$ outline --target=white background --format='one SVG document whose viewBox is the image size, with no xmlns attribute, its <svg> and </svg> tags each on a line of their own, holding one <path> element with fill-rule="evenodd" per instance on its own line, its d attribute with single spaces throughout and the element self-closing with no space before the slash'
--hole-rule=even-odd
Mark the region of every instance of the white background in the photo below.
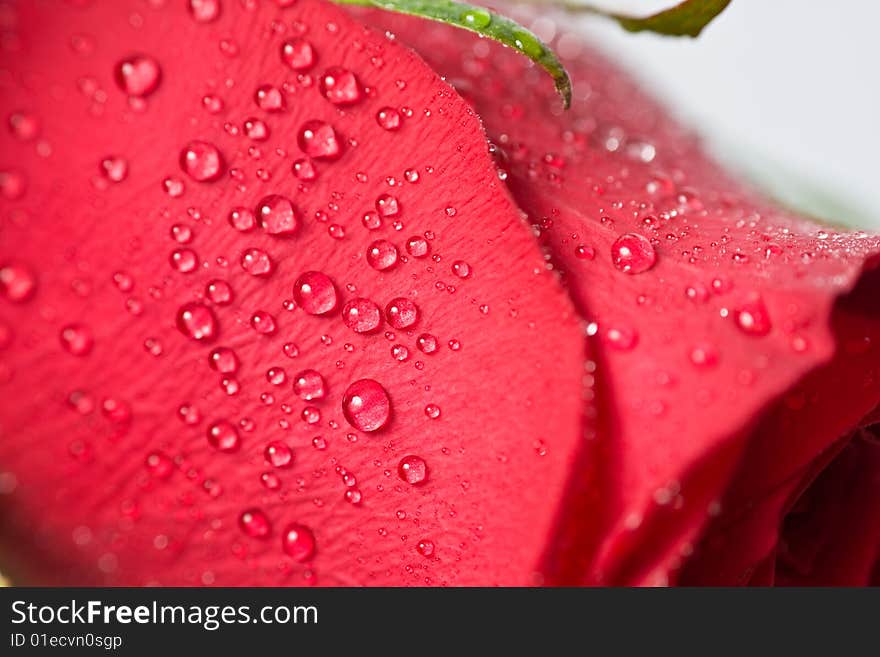
<svg viewBox="0 0 880 657">
<path fill-rule="evenodd" d="M 654 90 L 684 121 L 697 128 L 719 159 L 738 168 L 785 202 L 851 225 L 880 230 L 880 0 L 732 0 L 731 5 L 695 40 L 626 33 L 615 24 L 593 17 L 582 19 L 586 30 L 618 61 Z M 645 15 L 673 5 L 675 0 L 601 0 L 601 6 Z"/>
</svg>

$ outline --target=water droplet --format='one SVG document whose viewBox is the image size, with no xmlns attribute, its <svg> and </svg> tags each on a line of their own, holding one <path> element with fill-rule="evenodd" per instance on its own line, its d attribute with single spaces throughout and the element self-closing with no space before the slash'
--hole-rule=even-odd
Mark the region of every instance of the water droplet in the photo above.
<svg viewBox="0 0 880 657">
<path fill-rule="evenodd" d="M 189 143 L 182 151 L 180 155 L 180 166 L 184 172 L 197 182 L 208 182 L 218 180 L 222 175 L 225 168 L 224 158 L 217 147 L 210 143 L 196 140 Z"/>
<path fill-rule="evenodd" d="M 301 275 L 294 284 L 293 295 L 297 305 L 307 313 L 313 315 L 322 315 L 333 311 L 337 305 L 337 291 L 332 281 L 327 275 L 317 271 L 309 271 Z"/>
<path fill-rule="evenodd" d="M 433 335 L 425 333 L 420 335 L 417 339 L 417 345 L 420 350 L 421 351 L 426 354 L 431 354 L 437 351 L 438 345 L 438 339 Z"/>
<path fill-rule="evenodd" d="M 282 547 L 284 552 L 290 557 L 298 562 L 304 562 L 309 560 L 314 556 L 316 545 L 315 538 L 313 532 L 306 526 L 296 523 L 292 523 L 285 528 L 282 540 Z"/>
<path fill-rule="evenodd" d="M 462 279 L 465 279 L 471 277 L 472 269 L 468 263 L 464 261 L 459 260 L 454 262 L 452 266 L 452 270 L 453 274 Z"/>
<path fill-rule="evenodd" d="M 260 119 L 251 117 L 245 120 L 243 124 L 245 135 L 252 140 L 257 141 L 264 141 L 269 138 L 270 132 L 268 125 Z"/>
<path fill-rule="evenodd" d="M 258 333 L 264 335 L 273 335 L 277 329 L 277 325 L 273 315 L 264 311 L 255 311 L 250 318 L 250 326 Z"/>
<path fill-rule="evenodd" d="M 182 224 L 174 224 L 171 229 L 171 237 L 179 243 L 184 244 L 191 242 L 193 237 L 193 232 L 189 226 Z"/>
<path fill-rule="evenodd" d="M 248 537 L 262 539 L 267 538 L 271 533 L 271 522 L 264 512 L 256 508 L 252 508 L 242 512 L 239 518 L 239 525 L 242 530 Z"/>
<path fill-rule="evenodd" d="M 110 156 L 101 160 L 99 169 L 104 178 L 111 182 L 118 183 L 123 181 L 127 177 L 129 166 L 127 160 L 118 156 Z"/>
<path fill-rule="evenodd" d="M 211 445 L 216 449 L 223 452 L 232 452 L 236 451 L 240 448 L 241 440 L 237 429 L 235 425 L 225 420 L 220 420 L 210 425 L 207 432 L 208 440 Z"/>
<path fill-rule="evenodd" d="M 261 85 L 255 92 L 254 99 L 257 105 L 263 110 L 271 113 L 283 111 L 286 107 L 286 100 L 281 90 L 276 87 L 268 85 Z"/>
<path fill-rule="evenodd" d="M 481 29 L 486 27 L 492 22 L 492 16 L 487 10 L 479 8 L 474 8 L 466 11 L 461 14 L 461 20 L 470 27 L 477 29 Z"/>
<path fill-rule="evenodd" d="M 317 407 L 311 406 L 307 406 L 303 408 L 301 413 L 301 417 L 303 421 L 310 425 L 317 424 L 321 419 L 321 415 L 320 411 Z"/>
<path fill-rule="evenodd" d="M 769 314 L 766 307 L 761 299 L 756 297 L 751 299 L 734 309 L 733 314 L 736 324 L 740 330 L 748 335 L 759 337 L 767 335 L 770 332 L 772 325 Z"/>
<path fill-rule="evenodd" d="M 87 356 L 92 350 L 94 343 L 92 335 L 88 328 L 78 324 L 69 324 L 61 329 L 60 336 L 62 347 L 69 353 L 75 356 Z"/>
<path fill-rule="evenodd" d="M 249 248 L 242 253 L 240 263 L 242 269 L 253 276 L 260 277 L 268 277 L 274 271 L 274 264 L 269 254 L 261 249 L 255 248 Z"/>
<path fill-rule="evenodd" d="M 698 367 L 714 367 L 718 362 L 718 353 L 716 349 L 709 345 L 698 345 L 692 349 L 689 356 L 692 363 Z"/>
<path fill-rule="evenodd" d="M 397 216 L 400 212 L 400 207 L 397 198 L 392 195 L 386 194 L 381 194 L 376 200 L 375 204 L 377 212 L 383 217 L 390 217 Z"/>
<path fill-rule="evenodd" d="M 352 330 L 357 333 L 365 333 L 373 331 L 377 329 L 381 322 L 381 313 L 379 307 L 371 300 L 364 298 L 355 298 L 346 303 L 343 309 L 343 319 L 346 325 Z"/>
<path fill-rule="evenodd" d="M 335 130 L 329 123 L 312 119 L 303 124 L 300 129 L 297 140 L 300 149 L 308 156 L 315 159 L 335 159 L 341 154 L 342 146 Z"/>
<path fill-rule="evenodd" d="M 593 260 L 595 257 L 595 250 L 591 247 L 584 244 L 579 244 L 575 249 L 575 255 L 578 259 L 585 260 Z"/>
<path fill-rule="evenodd" d="M 366 258 L 369 265 L 376 270 L 383 271 L 393 267 L 398 261 L 398 250 L 393 244 L 385 240 L 377 240 L 370 244 L 367 251 Z"/>
<path fill-rule="evenodd" d="M 118 63 L 115 70 L 115 79 L 118 85 L 127 95 L 137 97 L 145 97 L 153 93 L 159 85 L 162 73 L 159 63 L 152 57 L 141 54 L 137 54 L 126 58 Z"/>
<path fill-rule="evenodd" d="M 213 340 L 219 331 L 218 323 L 212 310 L 204 304 L 194 302 L 185 304 L 178 310 L 176 323 L 179 330 L 186 336 L 194 340 L 207 342 Z"/>
<path fill-rule="evenodd" d="M 303 39 L 298 38 L 283 42 L 281 49 L 281 56 L 282 62 L 295 71 L 304 71 L 311 67 L 314 63 L 316 58 L 314 50 L 310 42 Z"/>
<path fill-rule="evenodd" d="M 176 249 L 171 254 L 169 260 L 172 267 L 177 271 L 181 273 L 191 273 L 196 270 L 199 261 L 196 253 L 190 249 Z"/>
<path fill-rule="evenodd" d="M 181 179 L 174 177 L 166 177 L 162 183 L 163 188 L 170 198 L 179 198 L 185 191 L 185 185 Z"/>
<path fill-rule="evenodd" d="M 292 465 L 294 458 L 293 452 L 287 444 L 281 441 L 272 441 L 266 447 L 264 451 L 264 457 L 266 461 L 276 468 L 287 468 Z"/>
<path fill-rule="evenodd" d="M 145 460 L 146 467 L 150 475 L 158 479 L 167 479 L 173 472 L 174 468 L 174 464 L 171 458 L 161 451 L 156 451 L 148 454 Z"/>
<path fill-rule="evenodd" d="M 419 309 L 417 305 L 410 300 L 403 297 L 399 297 L 392 300 L 386 307 L 385 312 L 388 323 L 394 328 L 399 329 L 405 329 L 411 327 L 418 321 L 419 315 Z"/>
<path fill-rule="evenodd" d="M 266 374 L 266 379 L 270 384 L 278 386 L 283 384 L 286 380 L 286 373 L 284 369 L 276 366 L 269 369 Z"/>
<path fill-rule="evenodd" d="M 29 269 L 20 264 L 8 263 L 0 267 L 0 291 L 7 300 L 16 303 L 21 303 L 27 301 L 34 295 L 37 283 L 34 275 Z"/>
<path fill-rule="evenodd" d="M 399 362 L 405 362 L 409 357 L 409 350 L 404 345 L 396 344 L 392 346 L 391 351 L 392 358 L 393 358 Z"/>
<path fill-rule="evenodd" d="M 620 236 L 612 245 L 611 250 L 612 260 L 615 266 L 622 272 L 630 274 L 639 274 L 652 268 L 656 261 L 656 252 L 648 239 L 641 235 L 633 233 L 629 233 Z"/>
<path fill-rule="evenodd" d="M 291 200 L 281 195 L 270 195 L 263 198 L 257 206 L 257 215 L 264 230 L 271 235 L 285 237 L 295 233 L 299 225 L 299 218 Z"/>
<path fill-rule="evenodd" d="M 309 181 L 313 180 L 317 177 L 317 173 L 313 163 L 308 158 L 303 158 L 293 161 L 292 170 L 295 176 L 300 180 L 305 181 Z"/>
<path fill-rule="evenodd" d="M 297 344 L 289 342 L 284 344 L 282 350 L 285 355 L 290 358 L 295 358 L 299 356 L 299 349 Z"/>
<path fill-rule="evenodd" d="M 619 327 L 612 327 L 607 330 L 604 335 L 605 340 L 608 345 L 620 351 L 627 351 L 632 349 L 638 344 L 638 334 L 635 330 Z"/>
<path fill-rule="evenodd" d="M 441 416 L 441 411 L 440 407 L 435 404 L 429 404 L 424 407 L 424 412 L 427 417 L 431 419 L 437 419 Z"/>
<path fill-rule="evenodd" d="M 344 395 L 342 405 L 345 418 L 354 428 L 366 432 L 372 432 L 381 429 L 388 423 L 391 413 L 391 401 L 385 389 L 377 381 L 370 379 L 360 379 L 349 386 Z"/>
<path fill-rule="evenodd" d="M 261 474 L 260 479 L 261 482 L 264 487 L 269 490 L 276 490 L 280 488 L 281 482 L 278 476 L 273 473 L 269 472 L 265 472 Z"/>
<path fill-rule="evenodd" d="M 191 15 L 196 22 L 201 23 L 206 23 L 214 21 L 219 17 L 221 10 L 220 0 L 188 0 L 188 8 Z"/>
<path fill-rule="evenodd" d="M 209 364 L 214 370 L 224 374 L 233 374 L 237 372 L 240 366 L 240 362 L 234 350 L 227 347 L 220 347 L 211 351 L 209 355 Z"/>
<path fill-rule="evenodd" d="M 428 241 L 424 238 L 420 236 L 413 236 L 408 239 L 406 243 L 406 251 L 412 256 L 416 258 L 423 258 L 429 255 L 430 251 L 430 247 Z"/>
<path fill-rule="evenodd" d="M 360 83 L 354 73 L 349 70 L 338 67 L 334 67 L 327 70 L 321 77 L 319 83 L 320 92 L 328 101 L 336 105 L 345 106 L 354 104 L 361 100 L 363 94 Z"/>
<path fill-rule="evenodd" d="M 383 107 L 376 113 L 376 120 L 379 126 L 389 131 L 396 131 L 401 127 L 402 121 L 401 114 L 396 109 L 389 107 Z"/>
<path fill-rule="evenodd" d="M 426 558 L 430 558 L 434 554 L 435 548 L 434 544 L 431 540 L 423 539 L 418 542 L 417 546 L 417 550 L 422 556 Z"/>
<path fill-rule="evenodd" d="M 210 281 L 206 284 L 205 293 L 207 298 L 213 303 L 220 305 L 228 305 L 233 300 L 233 292 L 231 287 L 226 281 L 215 279 Z"/>
<path fill-rule="evenodd" d="M 307 369 L 298 373 L 294 378 L 293 389 L 294 393 L 302 399 L 306 401 L 318 400 L 324 398 L 326 392 L 324 379 L 320 373 L 312 369 Z"/>
<path fill-rule="evenodd" d="M 398 476 L 404 481 L 412 485 L 418 485 L 422 484 L 426 481 L 428 473 L 426 462 L 421 457 L 414 455 L 409 455 L 402 458 L 398 464 Z"/>
<path fill-rule="evenodd" d="M 22 141 L 31 141 L 39 135 L 40 129 L 40 123 L 38 119 L 35 115 L 24 112 L 13 112 L 8 119 L 9 128 L 12 134 L 18 139 Z"/>
</svg>

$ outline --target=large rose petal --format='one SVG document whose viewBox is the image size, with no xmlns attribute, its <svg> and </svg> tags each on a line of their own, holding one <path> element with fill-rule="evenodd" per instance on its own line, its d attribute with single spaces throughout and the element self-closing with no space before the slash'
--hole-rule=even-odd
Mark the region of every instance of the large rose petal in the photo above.
<svg viewBox="0 0 880 657">
<path fill-rule="evenodd" d="M 284 11 L 269 3 L 224 2 L 218 17 L 204 1 L 188 13 L 185 2 L 3 5 L 2 100 L 2 228 L 0 232 L 2 381 L 0 480 L 4 563 L 25 582 L 135 584 L 522 584 L 534 581 L 581 438 L 582 334 L 575 311 L 555 282 L 490 162 L 480 124 L 466 104 L 410 51 L 361 26 L 327 2 L 300 0 Z"/>
<path fill-rule="evenodd" d="M 414 21 L 375 15 L 369 18 L 390 26 L 400 39 L 411 44 L 475 106 L 495 144 L 498 164 L 594 335 L 599 422 L 596 439 L 582 456 L 581 482 L 574 482 L 568 510 L 579 508 L 580 522 L 560 527 L 559 545 L 571 558 L 547 565 L 547 581 L 634 584 L 674 582 L 695 550 L 700 553 L 684 580 L 693 583 L 730 583 L 747 580 L 773 550 L 789 496 L 782 495 L 758 526 L 741 533 L 756 548 L 748 552 L 720 534 L 745 516 L 754 518 L 754 506 L 790 481 L 794 495 L 835 452 L 825 453 L 880 401 L 880 328 L 876 316 L 876 275 L 864 277 L 860 299 L 834 306 L 876 262 L 880 238 L 830 228 L 782 211 L 735 182 L 704 156 L 696 140 L 602 57 L 569 35 L 555 41 L 573 76 L 575 103 L 564 113 L 546 77 L 521 56 L 496 44 Z M 710 518 L 719 514 L 708 540 L 697 546 Z M 553 25 L 543 18 L 535 29 L 552 30 Z"/>
</svg>

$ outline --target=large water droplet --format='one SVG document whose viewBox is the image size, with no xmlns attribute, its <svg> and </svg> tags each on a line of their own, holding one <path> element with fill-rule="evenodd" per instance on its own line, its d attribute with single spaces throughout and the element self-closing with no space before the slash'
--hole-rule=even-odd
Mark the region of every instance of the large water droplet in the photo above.
<svg viewBox="0 0 880 657">
<path fill-rule="evenodd" d="M 271 523 L 268 517 L 262 510 L 255 508 L 244 510 L 239 518 L 239 525 L 242 531 L 249 537 L 261 539 L 267 538 L 271 533 Z"/>
<path fill-rule="evenodd" d="M 211 445 L 216 449 L 223 452 L 232 452 L 236 451 L 240 448 L 241 440 L 237 428 L 231 422 L 224 420 L 220 420 L 210 425 L 207 432 L 208 440 Z"/>
<path fill-rule="evenodd" d="M 344 106 L 355 104 L 363 98 L 363 92 L 360 84 L 354 73 L 347 69 L 339 67 L 334 67 L 329 69 L 321 76 L 319 84 L 321 94 L 329 101 L 335 105 Z"/>
<path fill-rule="evenodd" d="M 191 142 L 180 152 L 180 165 L 183 171 L 189 175 L 192 179 L 198 182 L 208 182 L 220 179 L 225 169 L 225 164 L 223 156 L 217 147 L 208 142 L 196 140 Z"/>
<path fill-rule="evenodd" d="M 656 261 L 656 252 L 648 239 L 641 235 L 633 233 L 629 233 L 621 236 L 612 244 L 611 253 L 613 263 L 620 271 L 630 274 L 639 274 L 652 268 Z"/>
<path fill-rule="evenodd" d="M 233 374 L 238 371 L 240 364 L 238 357 L 233 349 L 226 347 L 220 347 L 211 351 L 209 355 L 209 363 L 212 369 L 224 374 Z"/>
<path fill-rule="evenodd" d="M 294 284 L 293 291 L 294 301 L 307 313 L 313 315 L 322 315 L 333 311 L 337 305 L 337 292 L 332 280 L 324 273 L 316 271 L 309 271 L 301 275 Z"/>
<path fill-rule="evenodd" d="M 266 447 L 264 451 L 264 457 L 266 461 L 276 468 L 287 468 L 292 465 L 294 458 L 293 452 L 287 444 L 281 441 L 272 441 Z"/>
<path fill-rule="evenodd" d="M 320 373 L 312 369 L 307 369 L 298 373 L 294 379 L 293 388 L 294 393 L 302 399 L 306 401 L 321 399 L 325 396 L 326 392 L 324 379 Z"/>
<path fill-rule="evenodd" d="M 393 244 L 385 240 L 377 240 L 370 244 L 367 251 L 366 258 L 369 265 L 376 270 L 383 271 L 393 267 L 398 261 L 398 250 Z"/>
<path fill-rule="evenodd" d="M 361 379 L 351 384 L 345 392 L 342 405 L 344 415 L 347 421 L 356 429 L 367 432 L 372 432 L 383 428 L 389 421 L 391 413 L 391 400 L 382 385 L 371 379 Z"/>
<path fill-rule="evenodd" d="M 759 298 L 755 297 L 742 304 L 733 311 L 733 316 L 737 325 L 740 330 L 748 335 L 759 337 L 767 335 L 772 328 L 772 323 L 766 307 L 763 301 Z"/>
<path fill-rule="evenodd" d="M 274 271 L 274 264 L 269 254 L 261 249 L 255 248 L 249 248 L 242 253 L 240 263 L 243 270 L 252 275 L 258 277 L 267 277 Z"/>
<path fill-rule="evenodd" d="M 379 125 L 386 130 L 391 131 L 396 131 L 401 127 L 402 121 L 400 112 L 391 107 L 383 107 L 376 113 L 376 120 Z"/>
<path fill-rule="evenodd" d="M 296 523 L 292 523 L 285 528 L 282 540 L 282 549 L 288 556 L 298 562 L 304 562 L 309 560 L 314 556 L 316 545 L 315 538 L 313 532 L 306 526 Z"/>
<path fill-rule="evenodd" d="M 155 91 L 159 85 L 162 73 L 159 63 L 152 57 L 141 54 L 137 54 L 128 57 L 117 64 L 114 74 L 118 85 L 128 96 L 146 97 Z"/>
<path fill-rule="evenodd" d="M 0 291 L 5 299 L 12 302 L 19 303 L 27 301 L 34 295 L 37 283 L 34 274 L 26 267 L 20 264 L 12 263 L 8 263 L 0 267 Z"/>
<path fill-rule="evenodd" d="M 392 300 L 386 307 L 385 312 L 388 322 L 393 328 L 400 329 L 405 329 L 411 327 L 418 321 L 419 313 L 419 307 L 412 301 L 403 297 L 399 297 Z"/>
<path fill-rule="evenodd" d="M 346 325 L 352 330 L 358 333 L 365 333 L 373 331 L 377 329 L 381 322 L 381 312 L 378 306 L 371 300 L 364 298 L 355 298 L 346 303 L 343 309 L 343 319 Z"/>
<path fill-rule="evenodd" d="M 295 233 L 299 225 L 299 218 L 291 200 L 281 195 L 270 195 L 263 198 L 257 206 L 257 215 L 263 228 L 268 234 L 278 236 L 288 236 Z"/>
<path fill-rule="evenodd" d="M 312 120 L 303 124 L 300 129 L 297 140 L 300 149 L 308 156 L 317 159 L 335 159 L 341 154 L 342 146 L 335 130 L 330 124 L 322 121 Z"/>
<path fill-rule="evenodd" d="M 286 107 L 286 101 L 283 92 L 278 88 L 271 85 L 262 85 L 255 91 L 254 99 L 258 107 L 268 112 L 282 112 Z"/>
<path fill-rule="evenodd" d="M 212 302 L 218 305 L 227 305 L 233 301 L 233 291 L 230 285 L 225 281 L 218 279 L 210 280 L 206 285 L 205 292 L 207 298 Z"/>
<path fill-rule="evenodd" d="M 304 39 L 298 38 L 285 41 L 282 45 L 281 50 L 281 58 L 284 63 L 293 70 L 298 71 L 304 71 L 311 67 L 314 63 L 316 58 L 314 50 L 310 42 Z"/>
<path fill-rule="evenodd" d="M 69 324 L 62 328 L 60 334 L 60 338 L 62 346 L 67 352 L 75 356 L 87 356 L 92 350 L 94 343 L 92 335 L 89 329 L 79 324 Z"/>
<path fill-rule="evenodd" d="M 250 326 L 258 333 L 264 335 L 273 335 L 277 329 L 277 325 L 273 315 L 265 311 L 255 311 L 250 318 Z"/>
<path fill-rule="evenodd" d="M 194 340 L 206 342 L 213 340 L 219 331 L 218 323 L 212 310 L 204 304 L 193 302 L 182 305 L 178 311 L 176 324 L 179 330 L 186 336 Z"/>
<path fill-rule="evenodd" d="M 414 455 L 408 455 L 401 459 L 398 465 L 398 476 L 404 481 L 412 485 L 417 485 L 422 484 L 426 481 L 428 472 L 426 462 L 421 457 Z"/>
</svg>

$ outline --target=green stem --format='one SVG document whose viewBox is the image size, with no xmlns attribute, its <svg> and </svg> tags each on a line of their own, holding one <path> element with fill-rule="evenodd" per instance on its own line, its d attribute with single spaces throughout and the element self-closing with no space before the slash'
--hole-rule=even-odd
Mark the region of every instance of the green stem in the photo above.
<svg viewBox="0 0 880 657">
<path fill-rule="evenodd" d="M 533 33 L 514 21 L 481 7 L 449 0 L 334 0 L 340 4 L 356 5 L 376 8 L 403 14 L 434 20 L 476 33 L 499 42 L 520 52 L 544 68 L 551 76 L 566 109 L 571 105 L 571 81 L 567 72 L 552 50 Z"/>
</svg>

